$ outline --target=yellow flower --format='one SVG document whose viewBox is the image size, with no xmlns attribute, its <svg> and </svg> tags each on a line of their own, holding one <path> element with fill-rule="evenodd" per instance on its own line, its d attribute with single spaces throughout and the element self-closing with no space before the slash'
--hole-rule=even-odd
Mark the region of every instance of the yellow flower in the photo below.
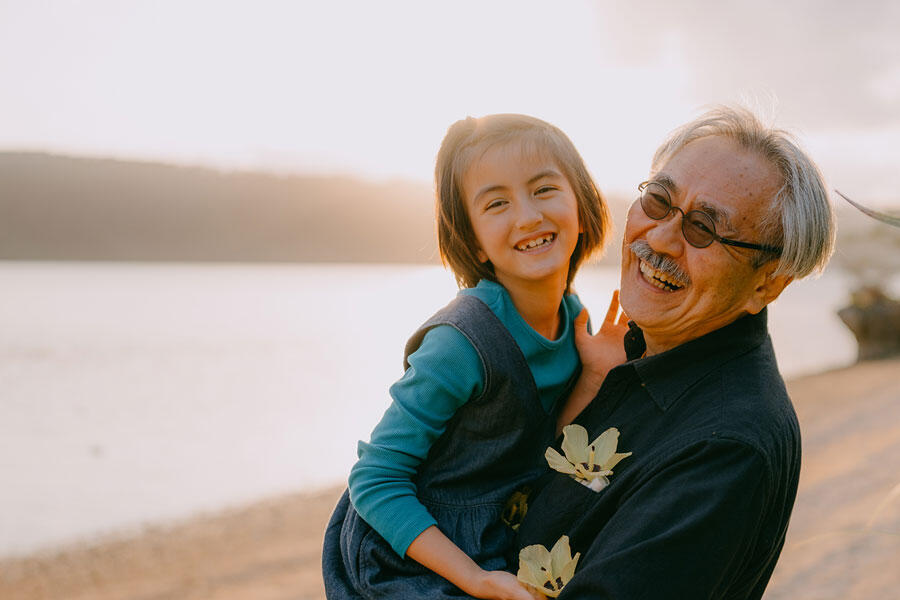
<svg viewBox="0 0 900 600">
<path fill-rule="evenodd" d="M 619 431 L 615 428 L 609 428 L 589 444 L 587 430 L 579 425 L 568 425 L 563 430 L 564 437 L 562 447 L 565 457 L 561 456 L 553 447 L 548 447 L 545 453 L 545 457 L 550 467 L 562 473 L 568 474 L 578 481 L 595 491 L 599 491 L 609 483 L 608 476 L 613 474 L 612 468 L 621 460 L 633 453 L 616 453 Z"/>
<path fill-rule="evenodd" d="M 528 486 L 523 486 L 514 492 L 507 501 L 500 519 L 514 531 L 517 531 L 528 510 L 528 499 L 532 489 Z"/>
<path fill-rule="evenodd" d="M 547 597 L 556 598 L 573 576 L 581 553 L 576 553 L 572 558 L 568 536 L 563 535 L 554 545 L 550 552 L 541 544 L 524 547 L 519 554 L 519 569 L 516 578 L 525 585 L 535 588 Z"/>
</svg>

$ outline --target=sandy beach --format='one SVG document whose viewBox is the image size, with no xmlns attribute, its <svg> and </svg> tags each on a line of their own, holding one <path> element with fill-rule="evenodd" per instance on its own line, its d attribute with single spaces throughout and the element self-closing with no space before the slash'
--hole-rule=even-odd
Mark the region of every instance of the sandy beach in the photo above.
<svg viewBox="0 0 900 600">
<path fill-rule="evenodd" d="M 766 595 L 770 599 L 860 599 L 892 597 L 900 585 L 900 436 L 900 359 L 872 362 L 790 381 L 788 386 L 800 419 L 804 444 L 803 468 L 799 492 L 786 545 Z M 324 599 L 319 563 L 323 528 L 341 490 L 331 490 L 273 498 L 249 506 L 146 529 L 139 534 L 72 546 L 0 563 L 0 599 L 151 600 L 186 599 L 237 600 Z"/>
</svg>

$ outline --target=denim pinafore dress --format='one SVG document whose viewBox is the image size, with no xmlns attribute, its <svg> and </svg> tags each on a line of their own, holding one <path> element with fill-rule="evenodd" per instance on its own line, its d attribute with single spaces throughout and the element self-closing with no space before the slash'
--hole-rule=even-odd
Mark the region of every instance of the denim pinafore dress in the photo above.
<svg viewBox="0 0 900 600">
<path fill-rule="evenodd" d="M 485 570 L 507 570 L 506 555 L 514 541 L 514 533 L 500 518 L 511 493 L 547 471 L 543 453 L 553 441 L 558 400 L 549 414 L 543 409 L 534 380 L 524 356 L 510 333 L 481 299 L 461 294 L 427 321 L 407 342 L 405 358 L 417 349 L 427 331 L 438 325 L 452 325 L 471 342 L 482 361 L 485 377 L 483 393 L 464 404 L 450 420 L 444 433 L 435 441 L 414 480 L 419 500 L 435 519 L 440 530 Z M 327 599 L 468 598 L 459 588 L 409 558 L 400 558 L 385 540 L 357 514 L 345 490 L 326 529 L 323 551 L 323 573 Z"/>
</svg>

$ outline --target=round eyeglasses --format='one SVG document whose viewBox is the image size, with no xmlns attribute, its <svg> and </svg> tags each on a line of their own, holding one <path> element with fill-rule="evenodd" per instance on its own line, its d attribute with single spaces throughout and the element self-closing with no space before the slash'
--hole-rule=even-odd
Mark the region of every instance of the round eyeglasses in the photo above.
<svg viewBox="0 0 900 600">
<path fill-rule="evenodd" d="M 680 208 L 672 205 L 668 190 L 661 184 L 653 182 L 643 182 L 637 187 L 641 193 L 640 200 L 641 206 L 646 215 L 653 220 L 663 220 L 674 210 L 680 212 L 682 216 L 681 227 L 682 233 L 686 241 L 693 246 L 699 248 L 706 248 L 715 241 L 728 245 L 759 250 L 779 255 L 783 252 L 781 247 L 743 242 L 722 237 L 716 234 L 714 220 L 706 213 L 699 210 L 692 210 L 685 212 Z"/>
</svg>

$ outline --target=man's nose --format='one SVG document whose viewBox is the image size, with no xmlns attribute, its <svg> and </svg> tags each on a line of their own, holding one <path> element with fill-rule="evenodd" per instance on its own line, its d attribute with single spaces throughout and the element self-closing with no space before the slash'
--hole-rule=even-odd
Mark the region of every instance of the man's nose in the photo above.
<svg viewBox="0 0 900 600">
<path fill-rule="evenodd" d="M 666 217 L 660 220 L 654 220 L 646 233 L 645 238 L 653 250 L 661 254 L 665 254 L 671 256 L 680 256 L 684 250 L 685 239 L 682 233 L 682 220 L 683 216 L 680 210 L 673 208 Z"/>
</svg>

